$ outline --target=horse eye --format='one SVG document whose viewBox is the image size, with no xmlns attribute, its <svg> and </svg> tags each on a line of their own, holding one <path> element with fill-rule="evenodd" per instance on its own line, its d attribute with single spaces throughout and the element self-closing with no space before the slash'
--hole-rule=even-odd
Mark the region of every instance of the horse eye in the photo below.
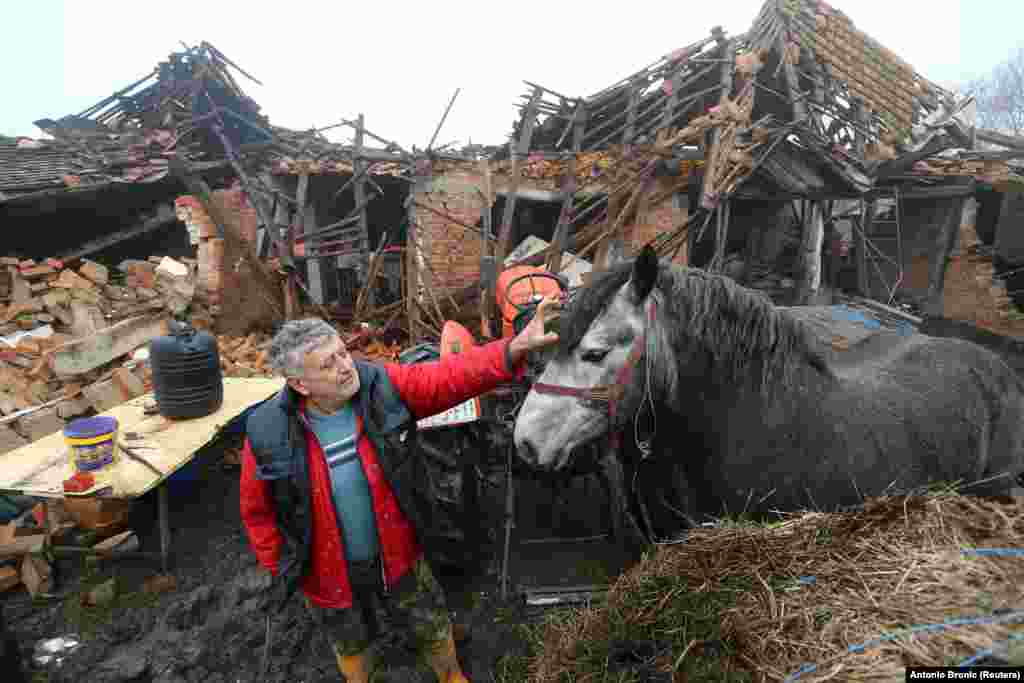
<svg viewBox="0 0 1024 683">
<path fill-rule="evenodd" d="M 593 363 L 599 363 L 603 361 L 608 354 L 610 350 L 600 349 L 593 349 L 582 351 L 581 358 L 584 362 Z"/>
</svg>

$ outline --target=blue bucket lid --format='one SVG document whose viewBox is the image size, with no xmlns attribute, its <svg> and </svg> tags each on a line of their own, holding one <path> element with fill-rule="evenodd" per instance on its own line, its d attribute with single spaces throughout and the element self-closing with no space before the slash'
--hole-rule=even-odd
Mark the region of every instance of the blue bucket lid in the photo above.
<svg viewBox="0 0 1024 683">
<path fill-rule="evenodd" d="M 77 419 L 68 424 L 64 429 L 64 436 L 71 438 L 90 438 L 114 432 L 118 426 L 116 418 L 109 416 L 95 416 L 93 417 Z"/>
</svg>

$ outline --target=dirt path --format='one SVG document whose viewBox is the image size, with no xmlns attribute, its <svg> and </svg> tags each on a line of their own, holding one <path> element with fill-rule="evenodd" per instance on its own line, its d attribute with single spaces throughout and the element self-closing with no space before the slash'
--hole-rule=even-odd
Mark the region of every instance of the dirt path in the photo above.
<svg viewBox="0 0 1024 683">
<path fill-rule="evenodd" d="M 4 611 L 24 650 L 39 640 L 77 631 L 85 636 L 85 644 L 49 681 L 104 683 L 126 681 L 169 683 L 310 682 L 341 680 L 325 640 L 319 636 L 298 599 L 274 619 L 269 674 L 264 680 L 259 677 L 267 627 L 262 612 L 267 578 L 257 567 L 240 523 L 237 501 L 237 470 L 208 464 L 192 489 L 173 493 L 171 510 L 177 590 L 158 596 L 146 596 L 140 592 L 144 581 L 157 572 L 143 561 L 122 561 L 94 575 L 83 574 L 79 564 L 61 561 L 59 591 L 66 599 L 34 604 L 22 590 L 6 596 Z M 521 675 L 508 670 L 510 659 L 502 657 L 527 651 L 520 626 L 530 620 L 525 609 L 497 600 L 496 554 L 485 569 L 471 576 L 441 576 L 456 621 L 470 637 L 458 646 L 465 670 L 474 682 L 519 680 Z M 415 667 L 414 655 L 399 635 L 386 632 L 379 655 L 387 668 L 379 680 L 397 683 L 433 681 L 433 675 Z M 113 575 L 118 581 L 121 603 L 108 613 L 97 613 L 77 606 L 81 589 Z M 140 534 L 144 551 L 159 548 L 155 517 L 155 500 L 144 498 L 133 508 L 131 525 Z M 592 564 L 592 546 L 558 562 L 562 566 Z M 537 571 L 525 554 L 517 568 L 522 576 Z M 606 575 L 611 566 L 591 571 Z M 566 576 L 571 573 L 555 568 L 555 575 Z"/>
</svg>

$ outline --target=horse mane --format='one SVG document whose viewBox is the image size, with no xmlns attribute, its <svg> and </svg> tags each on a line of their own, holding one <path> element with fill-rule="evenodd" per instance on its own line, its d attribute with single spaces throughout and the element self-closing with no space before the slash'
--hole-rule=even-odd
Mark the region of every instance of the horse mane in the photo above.
<svg viewBox="0 0 1024 683">
<path fill-rule="evenodd" d="M 723 373 L 729 381 L 741 380 L 756 368 L 760 373 L 758 384 L 762 390 L 778 384 L 791 382 L 797 369 L 809 367 L 831 377 L 832 372 L 814 340 L 801 321 L 777 309 L 765 296 L 741 286 L 729 278 L 697 269 L 661 263 L 654 290 L 659 294 L 659 317 L 666 321 L 664 328 L 670 347 L 678 349 L 697 345 L 711 355 L 716 371 Z M 620 263 L 605 271 L 576 293 L 560 324 L 559 355 L 565 357 L 577 347 L 595 320 L 605 311 L 615 295 L 630 280 L 633 262 Z"/>
</svg>

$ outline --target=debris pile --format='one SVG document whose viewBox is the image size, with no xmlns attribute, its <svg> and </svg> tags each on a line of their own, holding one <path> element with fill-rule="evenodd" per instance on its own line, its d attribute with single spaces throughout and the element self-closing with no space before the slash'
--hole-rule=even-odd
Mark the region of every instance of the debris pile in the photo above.
<svg viewBox="0 0 1024 683">
<path fill-rule="evenodd" d="M 151 390 L 151 372 L 144 355 L 133 354 L 155 337 L 166 334 L 170 318 L 186 319 L 195 328 L 215 332 L 217 306 L 211 302 L 195 260 L 153 256 L 145 260 L 125 260 L 114 269 L 84 258 L 73 267 L 50 258 L 42 263 L 3 256 L 0 260 L 0 453 L 60 430 L 66 421 L 92 412 L 102 412 Z M 254 332 L 243 336 L 217 335 L 222 370 L 226 377 L 250 377 L 271 375 L 267 360 L 270 332 Z M 338 329 L 354 351 L 369 359 L 397 361 L 399 345 L 382 341 L 378 330 L 367 326 L 357 331 Z"/>
<path fill-rule="evenodd" d="M 1024 336 L 1024 321 L 1020 317 L 1007 290 L 1005 281 L 994 277 L 995 270 L 991 249 L 980 242 L 973 224 L 965 223 L 960 226 L 959 253 L 951 256 L 947 271 L 944 288 L 944 316 L 950 319 L 970 322 L 979 327 L 995 333 L 1015 337 Z"/>
<path fill-rule="evenodd" d="M 0 527 L 0 593 L 23 585 L 33 598 L 45 597 L 53 591 L 54 581 L 52 561 L 55 557 L 70 556 L 82 556 L 94 564 L 139 550 L 139 538 L 127 526 L 130 501 L 98 498 L 72 498 L 37 503 Z"/>
<path fill-rule="evenodd" d="M 933 176 L 973 176 L 992 183 L 1009 180 L 1011 176 L 1011 170 L 1007 161 L 995 159 L 956 159 L 933 158 L 916 162 L 912 169 L 912 173 Z"/>
<path fill-rule="evenodd" d="M 981 499 L 946 490 L 919 495 L 869 499 L 860 509 L 842 513 L 809 512 L 787 515 L 778 523 L 765 525 L 723 521 L 714 528 L 693 529 L 684 542 L 666 544 L 614 583 L 605 603 L 552 616 L 537 638 L 543 645 L 531 664 L 530 683 L 597 677 L 610 666 L 679 680 L 768 680 L 893 680 L 902 675 L 905 667 L 960 662 L 987 650 L 1004 665 L 1010 660 L 1024 615 L 1019 540 L 1022 529 L 1021 498 Z M 650 645 L 650 656 L 630 660 L 615 656 L 623 642 Z"/>
<path fill-rule="evenodd" d="M 51 258 L 42 263 L 5 257 L 0 260 L 0 453 L 59 430 L 67 420 L 106 410 L 149 391 L 152 377 L 144 357 L 133 354 L 155 337 L 165 333 L 170 317 L 187 315 L 195 327 L 209 329 L 214 324 L 201 288 L 196 287 L 195 261 L 155 257 L 144 260 L 125 260 L 115 270 L 88 259 L 80 259 L 74 267 Z"/>
</svg>

